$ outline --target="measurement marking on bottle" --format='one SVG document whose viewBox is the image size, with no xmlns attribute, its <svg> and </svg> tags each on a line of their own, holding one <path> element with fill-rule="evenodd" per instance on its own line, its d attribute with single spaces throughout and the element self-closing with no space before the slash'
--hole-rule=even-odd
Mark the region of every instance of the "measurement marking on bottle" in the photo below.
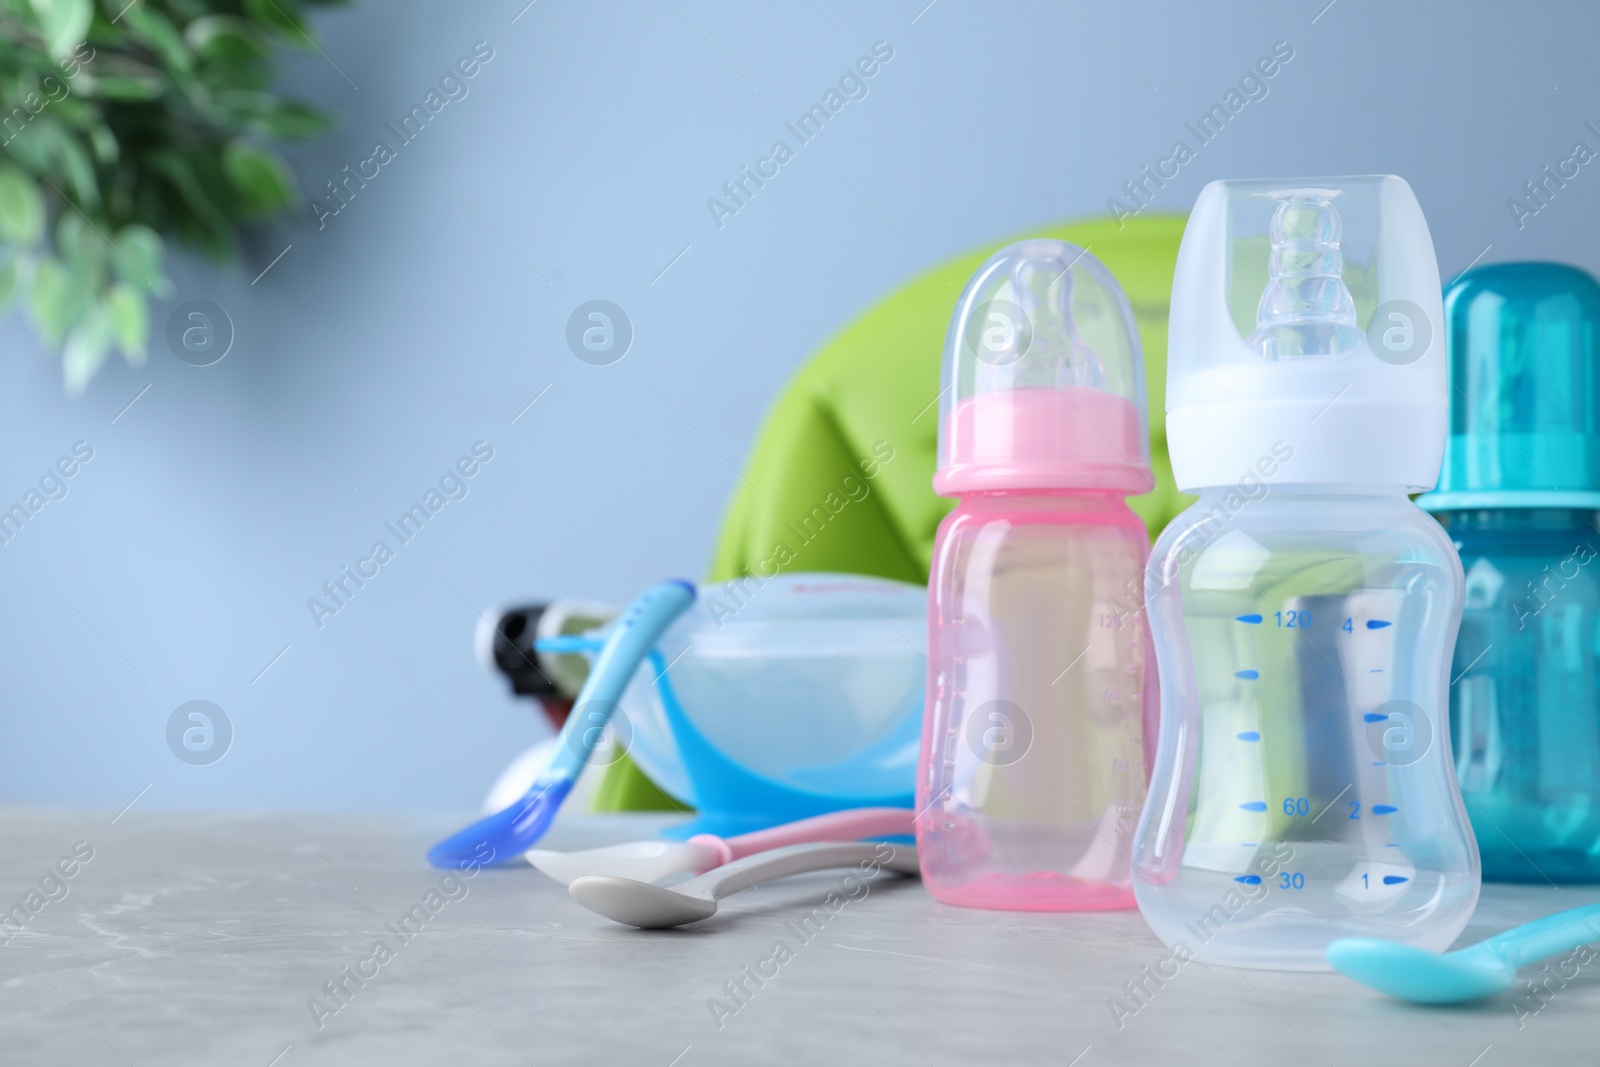
<svg viewBox="0 0 1600 1067">
<path fill-rule="evenodd" d="M 1242 803 L 1238 806 L 1243 810 L 1255 812 L 1263 812 L 1267 810 L 1267 804 L 1263 801 L 1258 800 L 1249 802 Z"/>
<path fill-rule="evenodd" d="M 1371 809 L 1371 812 L 1376 815 L 1385 815 L 1397 812 L 1399 809 L 1395 806 L 1383 804 L 1374 804 Z"/>
<path fill-rule="evenodd" d="M 1245 670 L 1235 671 L 1234 677 L 1245 680 L 1255 680 L 1259 678 L 1259 672 L 1252 669 L 1243 669 Z"/>
<path fill-rule="evenodd" d="M 1374 668 L 1369 670 L 1369 673 L 1384 673 L 1383 669 L 1379 668 Z"/>
<path fill-rule="evenodd" d="M 1397 848 L 1399 847 L 1398 843 L 1386 843 L 1384 847 L 1393 848 Z"/>
<path fill-rule="evenodd" d="M 1244 614 L 1236 617 L 1236 621 L 1257 626 L 1263 622 L 1263 616 L 1260 614 Z"/>
<path fill-rule="evenodd" d="M 1247 874 L 1233 877 L 1234 882 L 1253 886 L 1261 884 L 1262 879 L 1259 875 L 1251 874 Z"/>
<path fill-rule="evenodd" d="M 1371 765 L 1374 766 L 1386 766 L 1388 765 L 1386 761 L 1378 760 L 1374 760 Z"/>
<path fill-rule="evenodd" d="M 1241 847 L 1254 848 L 1258 847 L 1258 843 L 1241 843 Z"/>
<path fill-rule="evenodd" d="M 1393 625 L 1392 621 L 1386 620 L 1372 619 L 1365 623 L 1367 630 L 1379 630 Z"/>
<path fill-rule="evenodd" d="M 1245 731 L 1237 734 L 1237 739 L 1248 742 L 1255 742 L 1259 741 L 1261 736 L 1258 731 Z"/>
<path fill-rule="evenodd" d="M 1397 885 L 1409 881 L 1408 877 L 1392 875 L 1385 875 L 1382 879 L 1383 884 L 1387 886 Z"/>
<path fill-rule="evenodd" d="M 1363 722 L 1372 723 L 1386 721 L 1389 717 L 1387 713 L 1369 713 L 1363 714 Z"/>
</svg>

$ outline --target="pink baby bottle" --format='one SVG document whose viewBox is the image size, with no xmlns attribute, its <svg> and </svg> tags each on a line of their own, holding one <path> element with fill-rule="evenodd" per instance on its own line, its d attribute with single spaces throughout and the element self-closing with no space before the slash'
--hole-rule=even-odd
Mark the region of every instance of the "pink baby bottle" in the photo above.
<svg viewBox="0 0 1600 1067">
<path fill-rule="evenodd" d="M 1142 353 L 1128 300 L 1105 266 L 1081 248 L 1054 240 L 1029 240 L 1003 249 L 982 265 L 965 288 L 953 314 L 944 365 L 936 492 L 960 501 L 938 528 L 930 580 L 927 702 L 918 779 L 916 833 L 923 879 L 935 899 L 967 907 L 1041 911 L 1131 908 L 1130 844 L 1147 786 L 1147 751 L 1153 751 L 1156 689 L 1141 591 L 1149 537 L 1125 498 L 1151 489 Z"/>
</svg>

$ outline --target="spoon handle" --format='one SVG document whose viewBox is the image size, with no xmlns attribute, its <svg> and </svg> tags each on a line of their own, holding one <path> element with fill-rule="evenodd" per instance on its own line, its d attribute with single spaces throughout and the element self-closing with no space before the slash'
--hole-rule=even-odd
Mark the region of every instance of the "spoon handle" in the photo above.
<svg viewBox="0 0 1600 1067">
<path fill-rule="evenodd" d="M 689 839 L 690 843 L 706 845 L 718 853 L 723 864 L 759 853 L 790 845 L 817 842 L 845 842 L 867 838 L 891 836 L 910 836 L 914 833 L 911 810 L 896 808 L 859 808 L 824 814 L 725 839 L 709 835 L 697 835 Z"/>
<path fill-rule="evenodd" d="M 915 847 L 866 842 L 837 842 L 793 845 L 761 853 L 744 860 L 738 860 L 674 887 L 674 891 L 715 901 L 735 892 L 796 874 L 862 865 L 891 870 L 900 873 L 918 873 Z"/>
<path fill-rule="evenodd" d="M 1537 960 L 1593 942 L 1600 942 L 1600 904 L 1594 904 L 1551 915 L 1511 929 L 1484 942 L 1516 968 Z"/>
<path fill-rule="evenodd" d="M 688 582 L 674 579 L 655 583 L 637 597 L 613 625 L 575 701 L 574 706 L 559 735 L 552 760 L 538 780 L 538 786 L 557 780 L 576 781 L 586 764 L 590 753 L 634 674 L 665 631 L 692 606 L 696 598 L 695 588 Z"/>
</svg>

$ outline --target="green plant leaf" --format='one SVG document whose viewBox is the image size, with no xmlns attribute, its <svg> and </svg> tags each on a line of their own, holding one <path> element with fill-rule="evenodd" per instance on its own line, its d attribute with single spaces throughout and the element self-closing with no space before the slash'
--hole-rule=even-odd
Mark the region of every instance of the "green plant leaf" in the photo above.
<svg viewBox="0 0 1600 1067">
<path fill-rule="evenodd" d="M 231 247 L 232 221 L 204 191 L 187 159 L 175 152 L 158 152 L 149 157 L 151 169 L 167 177 L 182 203 L 192 217 L 192 222 L 180 217 L 179 225 L 189 224 L 185 236 L 189 239 L 215 249 L 227 250 Z"/>
<path fill-rule="evenodd" d="M 183 40 L 197 54 L 207 59 L 229 64 L 249 63 L 264 58 L 268 51 L 260 34 L 252 24 L 245 19 L 229 15 L 205 15 L 190 22 L 183 31 Z"/>
<path fill-rule="evenodd" d="M 33 174 L 46 175 L 54 171 L 51 161 L 50 146 L 46 143 L 48 136 L 36 134 L 37 122 L 32 126 L 27 128 L 23 133 L 13 137 L 5 144 L 5 154 Z"/>
<path fill-rule="evenodd" d="M 145 362 L 149 323 L 148 305 L 145 297 L 138 289 L 126 284 L 119 284 L 110 290 L 106 302 L 116 343 L 131 365 L 141 365 Z"/>
<path fill-rule="evenodd" d="M 0 315 L 8 310 L 13 301 L 23 294 L 27 279 L 25 264 L 20 256 L 12 259 L 0 267 Z"/>
<path fill-rule="evenodd" d="M 104 274 L 106 256 L 114 254 L 99 232 L 75 209 L 66 206 L 59 214 L 55 230 L 55 247 L 57 255 L 75 276 L 95 282 Z M 98 289 L 98 284 L 91 286 L 91 292 Z"/>
<path fill-rule="evenodd" d="M 200 69 L 199 77 L 207 95 L 213 100 L 227 93 L 238 91 L 267 92 L 273 79 L 273 69 L 267 62 L 230 62 L 207 60 Z M 239 123 L 230 119 L 224 119 L 222 126 L 237 128 Z"/>
<path fill-rule="evenodd" d="M 94 80 L 93 85 L 94 95 L 103 99 L 123 101 L 139 101 L 156 99 L 166 91 L 166 83 L 159 77 L 104 76 Z"/>
<path fill-rule="evenodd" d="M 37 151 L 24 163 L 37 172 L 42 169 L 56 172 L 55 188 L 64 194 L 70 192 L 80 207 L 92 209 L 98 206 L 100 197 L 92 160 L 74 133 L 61 124 L 51 115 L 43 115 L 34 121 L 26 138 L 16 138 L 13 144 L 30 141 L 30 152 Z"/>
<path fill-rule="evenodd" d="M 13 244 L 32 245 L 38 241 L 43 232 L 45 219 L 44 203 L 37 186 L 30 177 L 16 167 L 0 166 L 0 240 Z"/>
<path fill-rule="evenodd" d="M 298 5 L 292 0 L 246 0 L 245 9 L 254 21 L 271 30 L 296 46 L 309 49 L 312 44 L 309 28 L 296 9 Z"/>
<path fill-rule="evenodd" d="M 230 182 L 240 196 L 244 209 L 251 214 L 264 214 L 292 205 L 295 201 L 294 185 L 286 165 L 276 154 L 241 140 L 234 140 L 227 145 L 223 154 L 223 168 Z"/>
<path fill-rule="evenodd" d="M 128 283 L 143 287 L 158 296 L 166 290 L 168 283 L 163 271 L 163 242 L 155 231 L 144 225 L 130 225 L 119 231 L 115 239 L 117 253 L 112 260 L 112 266 L 118 276 Z"/>
<path fill-rule="evenodd" d="M 92 308 L 82 321 L 73 327 L 66 340 L 62 355 L 64 384 L 69 394 L 80 395 L 109 354 L 114 332 L 111 312 L 104 304 Z"/>
<path fill-rule="evenodd" d="M 99 192 L 92 161 L 88 153 L 74 136 L 64 135 L 59 144 L 58 152 L 73 191 L 79 199 L 80 206 L 93 207 L 99 204 Z"/>
<path fill-rule="evenodd" d="M 305 105 L 290 101 L 275 100 L 272 107 L 259 117 L 258 124 L 267 133 L 276 137 L 291 139 L 311 137 L 326 130 L 330 124 L 328 117 L 321 112 Z"/>
<path fill-rule="evenodd" d="M 101 163 L 115 163 L 120 157 L 120 146 L 113 131 L 104 122 L 98 122 L 89 129 L 89 136 L 95 159 Z"/>
<path fill-rule="evenodd" d="M 42 345 L 63 354 L 67 387 L 80 391 L 114 347 L 134 363 L 147 357 L 153 301 L 173 291 L 163 267 L 169 242 L 180 241 L 229 259 L 242 224 L 294 205 L 299 201 L 290 169 L 275 150 L 277 140 L 317 135 L 330 125 L 324 113 L 272 91 L 290 80 L 274 63 L 280 43 L 314 51 L 309 16 L 330 0 L 0 0 L 0 116 L 8 127 L 0 133 L 0 310 L 21 305 Z M 49 97 L 44 107 L 30 93 Z"/>
<path fill-rule="evenodd" d="M 218 90 L 213 99 L 214 106 L 223 113 L 223 118 L 230 126 L 243 127 L 255 122 L 275 105 L 276 98 L 261 89 L 235 89 Z"/>
<path fill-rule="evenodd" d="M 133 35 L 152 48 L 161 58 L 172 73 L 187 73 L 193 70 L 193 57 L 178 31 L 167 17 L 148 3 L 141 2 L 130 5 L 125 11 L 120 21 L 126 24 Z"/>
<path fill-rule="evenodd" d="M 40 24 L 49 54 L 58 59 L 68 56 L 85 38 L 93 16 L 92 0 L 28 0 Z"/>
<path fill-rule="evenodd" d="M 60 261 L 50 258 L 40 263 L 36 271 L 30 299 L 30 311 L 36 327 L 47 343 L 53 347 L 60 345 L 68 330 L 78 318 L 86 302 L 86 292 L 76 285 L 72 274 Z"/>
</svg>

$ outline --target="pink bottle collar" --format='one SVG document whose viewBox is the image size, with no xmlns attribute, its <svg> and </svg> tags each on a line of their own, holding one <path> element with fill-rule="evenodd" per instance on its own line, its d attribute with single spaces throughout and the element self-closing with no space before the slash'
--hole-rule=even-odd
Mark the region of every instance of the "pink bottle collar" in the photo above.
<svg viewBox="0 0 1600 1067">
<path fill-rule="evenodd" d="M 957 403 L 946 425 L 945 450 L 932 485 L 943 497 L 984 490 L 1096 489 L 1136 494 L 1150 491 L 1154 483 L 1149 465 L 1140 462 L 1146 453 L 1144 422 L 1136 406 L 1125 398 L 1097 389 L 1072 386 L 1019 388 L 976 394 Z"/>
</svg>

